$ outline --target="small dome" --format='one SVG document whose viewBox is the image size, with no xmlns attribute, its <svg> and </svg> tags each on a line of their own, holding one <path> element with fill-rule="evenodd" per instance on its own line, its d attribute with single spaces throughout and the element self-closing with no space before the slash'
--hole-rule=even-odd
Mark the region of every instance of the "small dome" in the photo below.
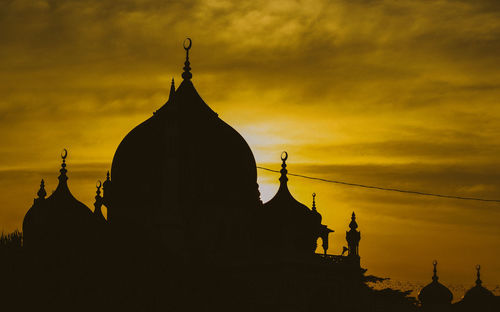
<svg viewBox="0 0 500 312">
<path fill-rule="evenodd" d="M 280 213 L 286 218 L 299 218 L 297 221 L 301 222 L 305 219 L 299 219 L 301 218 L 307 218 L 306 220 L 310 221 L 313 220 L 313 215 L 311 210 L 305 205 L 299 202 L 293 197 L 288 188 L 287 183 L 288 179 L 287 176 L 286 161 L 289 155 L 285 152 L 283 152 L 282 157 L 282 165 L 280 181 L 280 186 L 277 192 L 273 198 L 263 205 L 270 210 L 281 210 Z"/>
<path fill-rule="evenodd" d="M 287 251 L 292 251 L 298 254 L 310 253 L 315 251 L 317 228 L 321 225 L 317 223 L 318 219 L 318 215 L 313 213 L 307 206 L 297 201 L 290 192 L 287 185 L 288 178 L 287 177 L 286 161 L 288 157 L 287 153 L 283 151 L 282 158 L 282 165 L 279 189 L 273 198 L 263 205 L 269 219 L 274 225 L 274 230 L 276 237 L 271 238 L 277 241 L 272 244 L 279 245 Z"/>
<path fill-rule="evenodd" d="M 430 305 L 437 305 L 450 304 L 453 298 L 452 292 L 445 286 L 438 282 L 437 269 L 436 271 L 437 261 L 434 261 L 434 274 L 432 280 L 432 282 L 424 287 L 423 288 L 418 295 L 418 298 L 423 306 Z"/>
<path fill-rule="evenodd" d="M 34 202 L 33 206 L 29 209 L 24 218 L 23 223 L 24 245 L 29 248 L 41 248 L 45 250 L 53 248 L 59 249 L 76 248 L 80 248 L 84 245 L 92 243 L 93 232 L 95 228 L 96 220 L 91 210 L 72 195 L 67 184 L 67 173 L 65 160 L 67 153 L 64 151 L 62 167 L 60 171 L 59 182 L 55 192 L 45 199 L 46 193 L 44 187 L 44 181 L 42 181 L 38 197 Z"/>
<path fill-rule="evenodd" d="M 463 301 L 466 302 L 470 303 L 477 304 L 485 303 L 491 300 L 494 296 L 494 294 L 489 290 L 482 286 L 482 282 L 480 278 L 480 267 L 479 264 L 476 268 L 477 270 L 477 274 L 476 285 L 470 289 L 466 292 L 463 298 Z"/>
</svg>

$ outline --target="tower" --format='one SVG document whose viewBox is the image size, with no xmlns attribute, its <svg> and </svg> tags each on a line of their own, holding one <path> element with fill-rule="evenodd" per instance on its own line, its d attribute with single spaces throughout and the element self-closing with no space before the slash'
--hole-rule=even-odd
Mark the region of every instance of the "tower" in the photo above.
<svg viewBox="0 0 500 312">
<path fill-rule="evenodd" d="M 355 259 L 359 262 L 359 242 L 361 237 L 360 233 L 357 229 L 358 225 L 356 221 L 356 216 L 354 212 L 353 212 L 351 217 L 351 221 L 349 225 L 350 230 L 346 232 L 346 238 L 348 245 L 348 257 Z"/>
</svg>

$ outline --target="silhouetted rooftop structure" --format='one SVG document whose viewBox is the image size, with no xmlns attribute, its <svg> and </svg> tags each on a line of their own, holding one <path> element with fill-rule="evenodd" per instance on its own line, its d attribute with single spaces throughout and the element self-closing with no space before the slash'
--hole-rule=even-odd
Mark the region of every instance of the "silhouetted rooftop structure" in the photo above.
<svg viewBox="0 0 500 312">
<path fill-rule="evenodd" d="M 23 223 L 24 246 L 29 249 L 41 251 L 46 249 L 55 250 L 76 250 L 95 243 L 95 233 L 96 219 L 91 210 L 72 195 L 68 187 L 67 181 L 68 179 L 66 165 L 67 150 L 64 150 L 62 156 L 62 163 L 58 179 L 59 181 L 57 188 L 48 198 L 45 198 L 46 194 L 44 180 L 41 181 L 40 189 L 37 194 L 39 196 L 34 201 L 33 205 L 26 214 Z"/>
<path fill-rule="evenodd" d="M 466 291 L 462 300 L 454 304 L 455 310 L 461 312 L 469 312 L 476 311 L 480 312 L 485 311 L 500 311 L 500 302 L 499 298 L 495 296 L 492 292 L 483 286 L 480 275 L 480 265 L 476 265 L 476 277 L 475 286 Z"/>
<path fill-rule="evenodd" d="M 315 253 L 317 240 L 320 236 L 324 242 L 323 246 L 325 255 L 328 248 L 328 234 L 333 231 L 321 224 L 322 218 L 316 208 L 314 197 L 313 195 L 313 206 L 312 210 L 305 205 L 299 202 L 293 197 L 288 188 L 287 166 L 286 161 L 289 158 L 287 152 L 283 152 L 281 157 L 282 163 L 281 175 L 279 179 L 280 183 L 279 189 L 272 199 L 264 204 L 266 217 L 272 222 L 271 226 L 272 228 L 269 239 L 273 242 L 273 246 L 289 257 L 303 257 Z"/>
<path fill-rule="evenodd" d="M 189 54 L 192 43 L 188 38 L 184 43 L 186 54 L 181 83 L 177 89 L 172 78 L 168 100 L 153 115 L 128 133 L 117 148 L 111 167 L 103 183 L 97 182 L 93 212 L 73 196 L 69 190 L 66 164 L 67 150 L 63 152 L 58 187 L 48 198 L 43 178 L 33 204 L 26 214 L 23 223 L 24 245 L 28 256 L 22 263 L 23 285 L 32 300 L 26 302 L 29 311 L 55 307 L 54 303 L 66 310 L 74 310 L 77 302 L 82 310 L 131 311 L 314 311 L 329 309 L 343 311 L 374 311 L 379 304 L 386 311 L 416 311 L 417 305 L 407 298 L 407 293 L 392 290 L 372 291 L 363 282 L 369 279 L 360 265 L 359 245 L 361 234 L 353 211 L 345 238 L 348 246 L 339 254 L 328 254 L 330 228 L 325 224 L 317 204 L 316 193 L 312 194 L 311 208 L 297 201 L 288 188 L 287 152 L 281 154 L 280 186 L 274 197 L 265 204 L 261 202 L 257 182 L 257 169 L 252 151 L 242 136 L 222 120 L 202 99 L 193 85 Z M 438 282 L 437 269 L 434 261 L 434 274 L 431 283 L 423 288 L 418 296 L 424 311 L 448 311 L 453 297 L 448 288 Z M 478 266 L 476 284 L 455 307 L 467 311 L 495 298 L 482 284 Z M 22 235 L 18 234 L 1 239 L 2 245 L 21 246 Z M 322 242 L 323 253 L 316 253 L 319 237 Z M 65 259 L 53 265 L 53 258 Z"/>
<path fill-rule="evenodd" d="M 424 287 L 417 296 L 420 301 L 424 310 L 427 311 L 445 311 L 449 310 L 449 307 L 453 298 L 452 292 L 445 286 L 438 281 L 437 268 L 437 261 L 432 262 L 434 267 L 433 272 L 432 282 Z"/>
<path fill-rule="evenodd" d="M 463 300 L 478 303 L 488 300 L 493 296 L 493 293 L 489 290 L 482 286 L 482 282 L 480 278 L 480 265 L 477 265 L 476 269 L 477 271 L 477 278 L 475 284 L 475 286 L 468 290 L 465 294 Z"/>
<path fill-rule="evenodd" d="M 164 252 L 180 254 L 196 254 L 198 261 L 215 255 L 230 254 L 234 257 L 251 254 L 249 238 L 255 226 L 253 220 L 261 203 L 257 182 L 256 164 L 252 151 L 241 135 L 222 120 L 202 99 L 193 85 L 189 56 L 192 41 L 188 38 L 185 45 L 186 57 L 182 82 L 174 92 L 173 80 L 168 101 L 151 117 L 133 129 L 121 142 L 114 156 L 111 171 L 111 180 L 105 188 L 104 202 L 107 207 L 109 225 L 126 236 L 140 229 L 145 235 L 149 235 L 154 245 L 161 245 Z"/>
</svg>

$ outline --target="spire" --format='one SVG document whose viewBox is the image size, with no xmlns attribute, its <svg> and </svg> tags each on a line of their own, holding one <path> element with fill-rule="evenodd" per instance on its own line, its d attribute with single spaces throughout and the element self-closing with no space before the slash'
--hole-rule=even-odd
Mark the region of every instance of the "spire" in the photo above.
<svg viewBox="0 0 500 312">
<path fill-rule="evenodd" d="M 110 173 L 108 169 L 106 176 L 106 179 L 103 184 L 102 182 L 102 187 L 104 192 L 104 196 L 106 196 L 107 191 L 109 188 L 109 186 L 111 182 L 110 177 Z"/>
<path fill-rule="evenodd" d="M 286 151 L 283 151 L 281 155 L 282 165 L 281 164 L 282 169 L 280 171 L 281 175 L 279 179 L 280 181 L 280 187 L 285 186 L 286 188 L 288 179 L 287 176 L 287 172 L 288 172 L 286 168 L 287 167 L 286 162 L 288 155 Z"/>
<path fill-rule="evenodd" d="M 182 78 L 185 80 L 191 80 L 192 76 L 191 72 L 190 71 L 191 69 L 189 59 L 189 51 L 192 45 L 192 42 L 190 38 L 186 38 L 184 41 L 183 45 L 185 50 L 186 50 L 186 60 L 184 64 L 184 71 L 182 75 Z"/>
<path fill-rule="evenodd" d="M 103 189 L 106 189 L 106 185 L 109 184 L 110 180 L 110 174 L 109 169 L 106 174 L 106 179 L 103 184 Z"/>
<path fill-rule="evenodd" d="M 323 228 L 324 227 L 325 230 L 332 231 L 325 226 L 323 226 L 321 225 L 322 219 L 322 218 L 321 214 L 317 211 L 315 199 L 316 195 L 316 193 L 312 193 L 313 200 L 311 210 L 312 208 L 312 215 L 316 224 L 321 227 Z M 323 238 L 323 243 L 326 243 L 324 242 L 325 238 Z M 326 235 L 328 235 L 327 233 Z M 324 245 L 326 244 L 322 244 Z"/>
<path fill-rule="evenodd" d="M 67 172 L 65 160 L 67 157 L 68 153 L 66 149 L 64 148 L 61 154 L 62 162 L 60 172 L 61 173 L 59 177 L 58 178 L 61 184 L 66 182 L 68 178 L 66 174 Z"/>
<path fill-rule="evenodd" d="M 432 279 L 435 283 L 436 282 L 438 281 L 437 270 L 437 262 L 435 259 L 433 262 L 433 275 Z"/>
<path fill-rule="evenodd" d="M 102 183 L 103 194 L 103 198 L 102 202 L 105 206 L 109 208 L 111 201 L 111 186 L 110 173 L 108 169 L 106 176 L 106 180 Z"/>
<path fill-rule="evenodd" d="M 170 90 L 169 97 L 168 101 L 171 101 L 172 100 L 175 93 L 175 86 L 174 77 L 173 79 L 172 77 Z"/>
<path fill-rule="evenodd" d="M 482 284 L 482 282 L 480 278 L 480 267 L 481 269 L 480 265 L 478 265 L 476 266 L 477 274 L 476 285 L 479 286 L 483 285 Z"/>
<path fill-rule="evenodd" d="M 358 226 L 356 220 L 356 216 L 354 212 L 353 212 L 351 217 L 351 221 L 349 225 L 350 229 L 355 230 L 359 227 Z"/>
<path fill-rule="evenodd" d="M 45 189 L 44 180 L 42 179 L 40 184 L 40 188 L 38 192 L 37 191 L 38 199 L 45 199 L 45 198 L 47 194 Z"/>
<path fill-rule="evenodd" d="M 63 149 L 61 153 L 62 162 L 60 172 L 60 174 L 58 178 L 59 182 L 57 187 L 54 193 L 62 194 L 66 194 L 64 196 L 68 195 L 68 196 L 72 197 L 72 195 L 70 191 L 69 190 L 67 183 L 68 178 L 66 174 L 67 174 L 66 163 L 66 159 L 68 155 L 68 153 L 67 149 Z"/>
</svg>

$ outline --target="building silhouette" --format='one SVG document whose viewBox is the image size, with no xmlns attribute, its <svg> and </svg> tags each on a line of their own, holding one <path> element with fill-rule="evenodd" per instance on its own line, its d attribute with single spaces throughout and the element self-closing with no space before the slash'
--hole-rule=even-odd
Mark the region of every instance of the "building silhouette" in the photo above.
<svg viewBox="0 0 500 312">
<path fill-rule="evenodd" d="M 422 311 L 451 311 L 451 304 L 453 297 L 452 292 L 445 286 L 438 281 L 437 270 L 437 261 L 433 262 L 434 269 L 431 283 L 427 285 L 419 292 L 418 297 L 422 305 Z"/>
<path fill-rule="evenodd" d="M 483 286 L 480 277 L 480 265 L 476 265 L 477 275 L 475 286 L 469 289 L 460 300 L 452 304 L 453 295 L 447 287 L 438 282 L 437 269 L 436 271 L 437 261 L 434 261 L 434 274 L 432 278 L 432 282 L 423 288 L 420 292 L 418 296 L 421 303 L 423 311 L 455 311 L 460 312 L 489 311 L 487 312 L 499 311 L 500 305 L 500 297 L 496 296 L 489 290 Z"/>
<path fill-rule="evenodd" d="M 313 311 L 321 310 L 344 311 L 431 311 L 463 310 L 482 302 L 499 303 L 481 284 L 478 271 L 478 281 L 459 304 L 451 305 L 451 292 L 438 281 L 435 262 L 433 281 L 420 292 L 421 307 L 404 293 L 394 290 L 375 291 L 365 284 L 374 277 L 366 276 L 360 261 L 359 244 L 361 237 L 354 211 L 346 233 L 347 247 L 330 246 L 329 237 L 334 231 L 323 223 L 314 192 L 311 207 L 297 201 L 288 189 L 287 152 L 281 154 L 280 186 L 274 198 L 263 204 L 258 189 L 256 164 L 252 151 L 241 135 L 225 122 L 204 102 L 193 85 L 189 56 L 192 40 L 186 39 L 185 44 L 186 57 L 180 85 L 176 88 L 173 79 L 168 100 L 152 116 L 128 133 L 117 148 L 111 166 L 103 183 L 97 181 L 94 212 L 77 200 L 69 191 L 66 164 L 67 150 L 63 151 L 58 188 L 48 198 L 42 181 L 33 205 L 27 212 L 23 222 L 24 248 L 11 278 L 23 280 L 18 291 L 7 289 L 9 302 L 19 310 L 88 311 Z M 107 208 L 107 219 L 102 213 L 103 206 Z M 336 255 L 328 250 L 339 250 Z"/>
<path fill-rule="evenodd" d="M 91 249 L 95 246 L 98 238 L 97 219 L 92 211 L 86 206 L 75 198 L 70 191 L 67 182 L 68 178 L 65 160 L 68 152 L 65 149 L 62 156 L 62 163 L 58 179 L 59 183 L 55 191 L 46 199 L 46 194 L 44 180 L 41 180 L 40 188 L 37 194 L 38 196 L 34 201 L 33 205 L 27 212 L 24 218 L 22 226 L 24 247 L 34 256 L 47 259 L 47 253 L 55 258 L 82 257 L 86 256 Z"/>
</svg>

